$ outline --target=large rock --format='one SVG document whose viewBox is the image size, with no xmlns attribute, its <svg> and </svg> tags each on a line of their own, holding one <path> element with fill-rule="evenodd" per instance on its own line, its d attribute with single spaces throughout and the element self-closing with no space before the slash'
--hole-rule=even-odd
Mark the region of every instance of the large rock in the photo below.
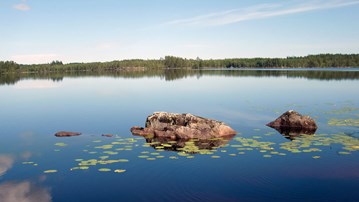
<svg viewBox="0 0 359 202">
<path fill-rule="evenodd" d="M 60 132 L 55 133 L 55 136 L 58 137 L 68 137 L 81 135 L 81 133 L 77 132 L 60 131 Z"/>
<path fill-rule="evenodd" d="M 183 114 L 172 113 L 162 112 L 155 112 L 155 113 L 147 117 L 146 123 L 146 127 L 144 128 L 136 126 L 131 128 L 131 132 L 135 135 L 145 136 L 149 136 L 155 138 L 167 138 L 175 140 L 180 139 L 206 139 L 222 137 L 229 136 L 234 136 L 237 132 L 222 122 L 201 117 L 193 115 L 187 113 Z"/>
<path fill-rule="evenodd" d="M 283 134 L 288 134 L 292 132 L 295 133 L 300 134 L 298 133 L 314 134 L 317 128 L 317 126 L 315 122 L 312 118 L 308 116 L 304 116 L 293 110 L 290 110 L 284 113 L 275 120 L 267 124 L 267 126 L 271 127 Z"/>
</svg>

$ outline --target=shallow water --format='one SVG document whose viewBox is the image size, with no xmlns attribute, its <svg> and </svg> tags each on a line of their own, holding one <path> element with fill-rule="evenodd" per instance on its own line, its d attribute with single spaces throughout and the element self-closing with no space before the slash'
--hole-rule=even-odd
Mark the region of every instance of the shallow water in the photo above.
<svg viewBox="0 0 359 202">
<path fill-rule="evenodd" d="M 357 201 L 359 184 L 359 93 L 359 69 L 295 70 L 260 70 L 234 70 L 168 71 L 125 73 L 106 75 L 71 74 L 67 75 L 29 75 L 0 77 L 0 124 L 1 128 L 0 157 L 0 200 L 5 202 L 27 200 L 36 202 L 59 201 L 258 201 Z M 156 111 L 185 112 L 223 121 L 239 132 L 230 140 L 215 139 L 210 142 L 189 141 L 184 143 L 172 142 L 160 142 L 130 135 L 129 129 L 136 125 L 143 126 L 147 116 Z M 319 127 L 315 135 L 305 135 L 297 137 L 286 137 L 265 125 L 290 108 L 315 119 Z M 57 138 L 53 134 L 62 130 L 83 132 L 81 136 L 66 138 Z M 104 137 L 100 134 L 113 134 L 113 137 Z"/>
</svg>

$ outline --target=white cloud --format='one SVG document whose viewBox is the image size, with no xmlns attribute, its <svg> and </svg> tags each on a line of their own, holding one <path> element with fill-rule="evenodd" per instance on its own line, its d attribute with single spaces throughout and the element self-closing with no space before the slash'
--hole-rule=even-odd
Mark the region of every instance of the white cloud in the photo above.
<svg viewBox="0 0 359 202">
<path fill-rule="evenodd" d="M 359 4 L 359 1 L 336 0 L 324 1 L 325 0 L 310 1 L 287 1 L 281 4 L 262 4 L 242 9 L 235 9 L 203 15 L 185 19 L 182 19 L 171 21 L 164 24 L 171 25 L 193 25 L 216 26 L 231 24 L 250 20 L 261 19 L 298 13 L 308 12 L 318 10 L 322 10 L 355 5 Z"/>
<path fill-rule="evenodd" d="M 45 63 L 49 63 L 54 60 L 59 60 L 59 56 L 56 54 L 27 54 L 23 55 L 15 55 L 11 57 L 11 60 L 21 64 L 34 64 Z"/>
<path fill-rule="evenodd" d="M 14 7 L 16 10 L 25 11 L 31 10 L 31 7 L 28 5 L 24 3 L 22 3 L 14 5 Z"/>
</svg>

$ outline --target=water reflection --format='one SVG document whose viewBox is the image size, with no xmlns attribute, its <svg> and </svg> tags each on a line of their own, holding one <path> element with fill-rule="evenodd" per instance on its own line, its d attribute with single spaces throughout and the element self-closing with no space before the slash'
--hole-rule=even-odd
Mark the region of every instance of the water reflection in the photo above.
<svg viewBox="0 0 359 202">
<path fill-rule="evenodd" d="M 28 181 L 24 181 L 20 182 L 7 182 L 0 184 L 0 201 L 3 202 L 48 202 L 52 201 L 52 199 L 49 190 L 45 188 L 37 186 L 38 185 L 33 184 Z"/>
<path fill-rule="evenodd" d="M 0 177 L 5 174 L 6 174 L 7 171 L 12 168 L 12 166 L 14 162 L 14 157 L 9 155 L 0 155 Z M 2 201 L 1 199 L 0 201 Z"/>
<path fill-rule="evenodd" d="M 184 152 L 193 154 L 200 153 L 204 153 L 224 146 L 230 142 L 233 138 L 235 135 L 231 136 L 228 136 L 220 138 L 204 139 L 205 140 L 193 139 L 188 140 L 180 139 L 175 141 L 170 139 L 164 138 L 157 138 L 145 137 L 146 143 L 148 145 L 149 145 L 157 150 L 164 150 L 169 151 Z"/>
<path fill-rule="evenodd" d="M 54 81 L 62 81 L 64 77 L 78 78 L 79 77 L 91 77 L 104 76 L 118 78 L 141 78 L 158 77 L 167 81 L 171 81 L 188 77 L 195 77 L 200 78 L 203 76 L 214 76 L 237 77 L 278 77 L 301 78 L 320 80 L 354 80 L 359 79 L 359 68 L 352 68 L 350 69 L 229 69 L 202 69 L 198 70 L 184 69 L 160 69 L 137 71 L 118 71 L 96 72 L 86 71 L 58 73 L 23 74 L 4 74 L 0 75 L 0 85 L 12 85 L 21 80 L 32 79 L 46 79 Z"/>
<path fill-rule="evenodd" d="M 310 129 L 294 128 L 290 128 L 276 127 L 278 128 L 273 128 L 278 131 L 281 135 L 290 140 L 294 140 L 299 137 L 303 136 L 307 136 L 315 134 L 316 130 L 317 129 Z"/>
</svg>

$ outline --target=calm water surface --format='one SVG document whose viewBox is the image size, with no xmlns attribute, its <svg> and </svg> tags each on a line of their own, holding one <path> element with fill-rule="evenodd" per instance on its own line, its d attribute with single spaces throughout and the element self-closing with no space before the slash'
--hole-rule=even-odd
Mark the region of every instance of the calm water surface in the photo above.
<svg viewBox="0 0 359 202">
<path fill-rule="evenodd" d="M 114 75 L 42 75 L 6 76 L 0 77 L 0 201 L 9 202 L 26 200 L 32 202 L 64 201 L 68 202 L 89 201 L 262 201 L 359 201 L 359 195 L 359 69 L 329 70 L 234 70 L 220 71 L 216 70 L 127 73 L 118 73 Z M 143 126 L 147 116 L 157 111 L 189 113 L 223 121 L 238 131 L 238 135 L 228 140 L 214 139 L 207 142 L 159 142 L 131 135 L 129 129 L 136 125 Z M 304 135 L 297 137 L 284 136 L 265 125 L 290 108 L 315 118 L 319 127 L 315 135 Z M 66 138 L 57 138 L 53 134 L 62 130 L 83 132 L 81 136 Z M 114 134 L 112 138 L 100 136 L 101 134 Z"/>
</svg>

